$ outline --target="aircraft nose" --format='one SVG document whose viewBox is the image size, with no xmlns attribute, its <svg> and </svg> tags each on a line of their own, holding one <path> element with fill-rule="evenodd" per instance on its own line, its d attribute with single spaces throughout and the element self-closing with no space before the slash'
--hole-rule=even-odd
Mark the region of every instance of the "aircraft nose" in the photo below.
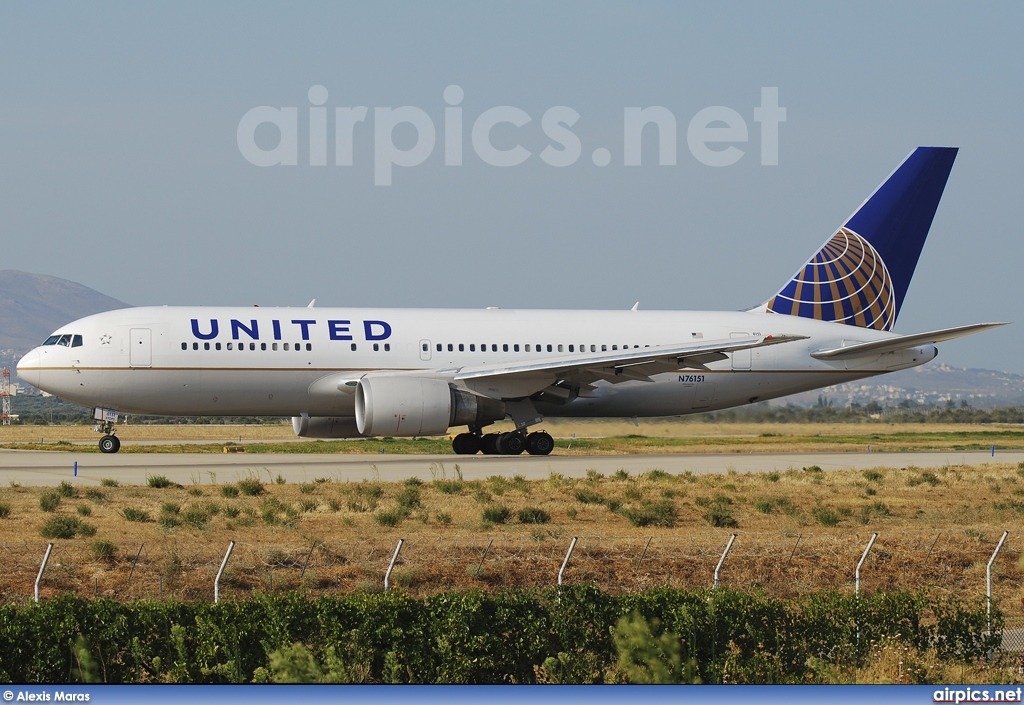
<svg viewBox="0 0 1024 705">
<path fill-rule="evenodd" d="M 28 353 L 18 362 L 16 366 L 18 377 L 22 380 L 38 388 L 40 381 L 41 356 L 38 350 L 34 349 Z"/>
</svg>

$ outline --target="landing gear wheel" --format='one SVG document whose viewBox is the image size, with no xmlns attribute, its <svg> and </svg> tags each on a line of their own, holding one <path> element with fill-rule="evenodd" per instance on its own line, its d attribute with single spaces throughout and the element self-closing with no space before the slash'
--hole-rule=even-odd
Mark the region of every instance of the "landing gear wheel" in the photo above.
<svg viewBox="0 0 1024 705">
<path fill-rule="evenodd" d="M 526 450 L 531 455 L 548 455 L 552 452 L 554 445 L 553 438 L 544 431 L 529 434 L 526 439 Z"/>
<path fill-rule="evenodd" d="M 525 439 L 521 433 L 517 432 L 511 432 L 500 435 L 497 445 L 500 454 L 511 455 L 519 455 L 525 450 L 526 444 Z"/>
<path fill-rule="evenodd" d="M 455 436 L 452 442 L 452 446 L 455 453 L 461 455 L 473 455 L 479 452 L 480 448 L 480 439 L 475 434 L 469 433 L 462 433 Z"/>
<path fill-rule="evenodd" d="M 480 449 L 484 455 L 496 455 L 500 453 L 498 446 L 498 442 L 500 438 L 500 434 L 486 434 L 480 438 Z"/>
<path fill-rule="evenodd" d="M 115 435 L 104 435 L 99 442 L 99 447 L 102 453 L 117 453 L 120 448 L 120 441 Z"/>
</svg>

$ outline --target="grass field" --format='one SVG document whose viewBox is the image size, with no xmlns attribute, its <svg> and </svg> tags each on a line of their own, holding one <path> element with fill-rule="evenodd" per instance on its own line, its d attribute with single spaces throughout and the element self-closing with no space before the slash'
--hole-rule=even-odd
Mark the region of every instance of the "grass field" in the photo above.
<svg viewBox="0 0 1024 705">
<path fill-rule="evenodd" d="M 572 536 L 580 540 L 564 575 L 567 582 L 594 582 L 613 592 L 665 585 L 707 587 L 730 533 L 739 535 L 720 575 L 724 585 L 787 597 L 826 586 L 852 590 L 854 570 L 872 532 L 880 535 L 862 571 L 865 591 L 929 588 L 973 600 L 984 596 L 986 564 L 1004 528 L 1012 531 L 995 565 L 995 594 L 1011 625 L 1024 625 L 1024 583 L 1018 564 L 1024 541 L 1019 525 L 1024 512 L 1024 469 L 1014 465 L 823 473 L 814 468 L 777 473 L 677 476 L 655 471 L 636 478 L 623 473 L 576 480 L 555 476 L 539 481 L 495 476 L 483 481 L 461 481 L 455 464 L 436 465 L 433 482 L 382 483 L 369 476 L 364 482 L 342 483 L 325 476 L 304 484 L 273 484 L 255 477 L 227 478 L 182 487 L 152 476 L 148 487 L 5 487 L 0 490 L 0 530 L 5 569 L 0 574 L 0 600 L 22 599 L 30 594 L 47 540 L 57 544 L 41 585 L 43 596 L 63 591 L 127 598 L 173 594 L 184 599 L 212 599 L 213 579 L 229 541 L 237 544 L 221 585 L 222 595 L 301 587 L 312 592 L 378 590 L 399 537 L 406 541 L 390 582 L 415 595 L 469 587 L 553 585 Z M 44 538 L 54 534 L 78 533 L 74 538 Z"/>
<path fill-rule="evenodd" d="M 624 454 L 826 452 L 863 451 L 869 446 L 878 451 L 984 450 L 994 445 L 1001 449 L 1024 449 L 1024 427 L 1006 424 L 971 425 L 967 424 L 719 424 L 665 420 L 641 422 L 639 428 L 627 421 L 556 420 L 544 425 L 556 438 L 556 455 Z M 247 453 L 378 453 L 383 445 L 389 453 L 452 453 L 448 438 L 392 439 L 314 440 L 295 439 L 290 426 L 199 426 L 120 426 L 117 433 L 124 443 L 121 453 L 222 452 L 225 443 L 242 444 Z M 0 447 L 42 450 L 70 450 L 96 452 L 99 435 L 87 426 L 9 426 L 0 431 Z M 510 424 L 497 424 L 494 430 L 510 430 Z"/>
</svg>

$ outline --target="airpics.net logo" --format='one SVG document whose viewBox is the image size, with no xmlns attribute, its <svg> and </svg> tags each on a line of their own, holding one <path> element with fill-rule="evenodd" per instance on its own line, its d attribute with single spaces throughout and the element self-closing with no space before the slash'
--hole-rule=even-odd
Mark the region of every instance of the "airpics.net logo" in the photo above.
<svg viewBox="0 0 1024 705">
<path fill-rule="evenodd" d="M 391 186 L 396 168 L 413 168 L 426 162 L 438 145 L 438 129 L 428 112 L 416 106 L 374 107 L 371 114 L 367 106 L 327 108 L 328 90 L 320 84 L 308 89 L 308 160 L 302 164 L 315 167 L 353 167 L 357 130 L 372 129 L 374 185 Z M 244 114 L 237 127 L 237 145 L 244 159 L 259 167 L 300 165 L 300 107 L 257 106 Z M 688 121 L 685 134 L 687 148 L 697 162 L 710 167 L 726 167 L 741 161 L 750 138 L 748 124 L 741 112 L 721 105 L 702 108 Z M 535 155 L 516 140 L 514 130 L 527 130 L 534 118 L 519 107 L 504 105 L 485 109 L 468 124 L 469 142 L 476 159 L 490 166 L 506 168 L 526 163 Z M 624 107 L 621 152 L 623 166 L 642 166 L 643 138 L 656 139 L 659 166 L 677 165 L 677 116 L 662 106 Z M 541 115 L 540 128 L 548 143 L 536 157 L 555 168 L 575 165 L 585 153 L 580 137 L 571 129 L 582 116 L 569 106 L 552 106 Z M 451 167 L 463 166 L 467 118 L 461 105 L 466 95 L 459 85 L 450 85 L 442 92 L 445 105 L 441 131 L 444 165 Z M 752 119 L 759 125 L 760 165 L 778 165 L 780 123 L 786 122 L 786 109 L 778 105 L 778 87 L 762 87 L 760 105 L 753 108 Z M 604 168 L 613 162 L 612 150 L 602 146 L 590 150 L 592 164 Z M 277 128 L 277 144 L 270 148 L 257 137 Z M 502 148 L 495 146 L 491 136 L 501 124 Z M 396 133 L 416 135 L 409 147 L 403 138 L 396 145 Z M 329 134 L 333 134 L 333 156 L 329 149 Z M 333 131 L 329 117 L 333 111 Z"/>
</svg>

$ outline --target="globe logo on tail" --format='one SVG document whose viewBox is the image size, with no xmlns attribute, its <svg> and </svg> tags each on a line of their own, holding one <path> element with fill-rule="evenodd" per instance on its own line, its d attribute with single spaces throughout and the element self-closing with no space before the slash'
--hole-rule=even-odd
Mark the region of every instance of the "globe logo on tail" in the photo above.
<svg viewBox="0 0 1024 705">
<path fill-rule="evenodd" d="M 868 241 L 853 231 L 845 227 L 840 229 L 785 287 L 768 302 L 767 310 L 777 313 L 829 321 L 867 328 L 890 331 L 895 320 L 896 300 L 892 279 L 881 257 Z"/>
</svg>

